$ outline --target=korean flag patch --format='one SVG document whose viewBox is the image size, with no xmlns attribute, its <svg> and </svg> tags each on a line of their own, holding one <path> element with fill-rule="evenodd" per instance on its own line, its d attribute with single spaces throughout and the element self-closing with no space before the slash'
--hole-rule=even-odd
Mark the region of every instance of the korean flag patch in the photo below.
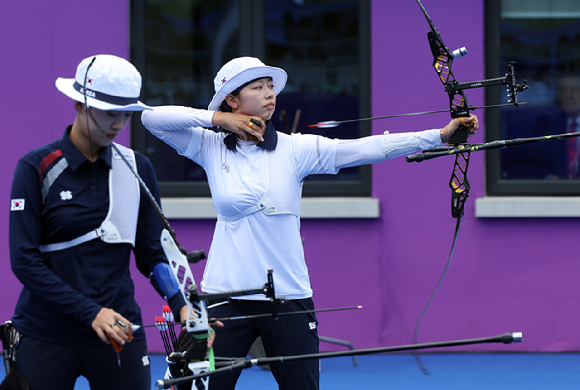
<svg viewBox="0 0 580 390">
<path fill-rule="evenodd" d="M 11 199 L 11 206 L 10 210 L 13 211 L 19 211 L 24 210 L 25 204 L 25 200 L 23 199 Z"/>
</svg>

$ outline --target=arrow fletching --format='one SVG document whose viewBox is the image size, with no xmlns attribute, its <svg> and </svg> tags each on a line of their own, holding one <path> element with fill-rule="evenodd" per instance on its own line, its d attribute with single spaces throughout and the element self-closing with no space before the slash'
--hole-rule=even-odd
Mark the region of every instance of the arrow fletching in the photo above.
<svg viewBox="0 0 580 390">
<path fill-rule="evenodd" d="M 316 124 L 308 125 L 308 127 L 327 128 L 331 128 L 336 127 L 342 122 L 334 121 L 323 121 L 325 122 L 320 122 Z"/>
</svg>

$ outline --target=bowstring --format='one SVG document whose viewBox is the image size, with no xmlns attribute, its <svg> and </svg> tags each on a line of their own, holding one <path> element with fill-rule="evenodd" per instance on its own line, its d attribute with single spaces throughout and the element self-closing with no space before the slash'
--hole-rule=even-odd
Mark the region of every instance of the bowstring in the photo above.
<svg viewBox="0 0 580 390">
<path fill-rule="evenodd" d="M 86 114 L 89 109 L 88 105 L 88 101 L 86 91 L 86 84 L 87 82 L 89 69 L 91 68 L 94 63 L 96 59 L 96 55 L 91 61 L 87 68 L 86 72 L 85 73 L 83 85 L 83 93 L 85 109 L 85 115 L 87 131 L 87 132 L 89 140 L 90 158 L 92 162 L 93 158 L 93 145 L 91 137 L 91 133 L 89 130 L 89 118 Z M 93 168 L 94 170 L 94 165 Z"/>
</svg>

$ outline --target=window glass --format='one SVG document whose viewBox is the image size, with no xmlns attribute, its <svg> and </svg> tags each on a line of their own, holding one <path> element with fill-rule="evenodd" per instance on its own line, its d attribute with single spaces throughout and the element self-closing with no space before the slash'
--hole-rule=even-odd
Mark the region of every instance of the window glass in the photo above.
<svg viewBox="0 0 580 390">
<path fill-rule="evenodd" d="M 359 43 L 359 2 L 339 0 L 329 1 L 306 0 L 302 1 L 287 0 L 266 1 L 265 18 L 265 57 L 268 64 L 284 68 L 289 76 L 288 83 L 280 95 L 276 113 L 273 120 L 277 130 L 289 133 L 293 131 L 318 134 L 331 138 L 352 139 L 362 135 L 357 122 L 344 124 L 337 127 L 327 129 L 307 127 L 322 121 L 334 120 L 338 121 L 359 118 L 361 114 L 360 89 L 361 82 L 360 75 L 361 69 Z M 311 176 L 306 180 L 356 180 L 360 179 L 358 167 L 343 169 L 335 176 Z"/>
<path fill-rule="evenodd" d="M 145 8 L 145 29 L 143 94 L 142 98 L 148 104 L 153 106 L 170 104 L 206 108 L 214 94 L 213 79 L 218 69 L 228 60 L 237 56 L 239 51 L 239 18 L 237 1 L 227 0 L 198 1 L 164 0 L 147 0 Z M 162 141 L 143 130 L 144 142 L 140 149 L 154 164 L 159 182 L 174 182 L 168 187 L 173 188 L 181 182 L 195 182 L 206 183 L 207 179 L 203 169 L 190 160 L 179 155 Z"/>
<path fill-rule="evenodd" d="M 352 119 L 370 116 L 370 28 L 367 23 L 360 24 L 360 19 L 370 20 L 370 0 L 364 0 L 221 0 L 184 2 L 180 0 L 133 0 L 131 14 L 132 61 L 143 74 L 142 100 L 150 105 L 179 105 L 206 108 L 214 93 L 213 78 L 222 65 L 231 59 L 243 55 L 260 57 L 266 64 L 284 68 L 289 75 L 288 84 L 279 96 L 276 112 L 272 120 L 278 131 L 320 134 L 332 138 L 356 138 L 370 134 L 370 122 L 345 124 L 331 129 L 308 128 L 308 125 L 322 121 Z M 173 149 L 147 132 L 140 123 L 140 117 L 136 115 L 132 123 L 132 146 L 150 159 L 156 169 L 162 196 L 209 196 L 206 174 L 201 167 L 176 153 Z M 320 175 L 307 179 L 303 193 L 307 196 L 370 196 L 370 166 L 344 169 L 337 175 Z"/>
<path fill-rule="evenodd" d="M 508 62 L 515 61 L 518 81 L 528 80 L 529 89 L 519 95 L 519 100 L 527 102 L 518 109 L 509 107 L 498 110 L 500 114 L 501 133 L 494 133 L 493 120 L 489 122 L 489 132 L 495 138 L 507 139 L 567 133 L 580 130 L 580 2 L 565 0 L 502 0 L 500 11 L 500 50 L 497 71 L 506 72 Z M 571 142 L 564 140 L 544 142 L 504 149 L 496 154 L 489 154 L 499 159 L 498 175 L 490 188 L 508 188 L 511 194 L 524 193 L 535 195 L 560 193 L 565 194 L 580 193 L 578 182 L 578 152 L 580 148 L 580 138 L 571 138 Z M 505 103 L 507 98 L 503 92 L 500 99 Z M 488 52 L 493 53 L 493 47 L 488 46 Z"/>
</svg>

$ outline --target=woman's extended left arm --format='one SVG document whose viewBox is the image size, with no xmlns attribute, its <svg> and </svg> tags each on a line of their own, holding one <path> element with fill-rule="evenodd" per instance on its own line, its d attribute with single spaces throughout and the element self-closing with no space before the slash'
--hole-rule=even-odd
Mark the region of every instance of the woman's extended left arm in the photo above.
<svg viewBox="0 0 580 390">
<path fill-rule="evenodd" d="M 339 140 L 336 155 L 336 168 L 338 169 L 380 162 L 385 160 L 410 154 L 423 150 L 437 147 L 447 142 L 456 130 L 464 123 L 469 127 L 469 136 L 474 135 L 479 126 L 477 117 L 475 115 L 467 118 L 462 118 L 463 122 L 458 118 L 452 119 L 447 126 L 441 129 L 428 130 L 419 132 L 413 132 L 390 134 L 386 132 L 382 135 L 371 136 L 352 140 Z"/>
</svg>

